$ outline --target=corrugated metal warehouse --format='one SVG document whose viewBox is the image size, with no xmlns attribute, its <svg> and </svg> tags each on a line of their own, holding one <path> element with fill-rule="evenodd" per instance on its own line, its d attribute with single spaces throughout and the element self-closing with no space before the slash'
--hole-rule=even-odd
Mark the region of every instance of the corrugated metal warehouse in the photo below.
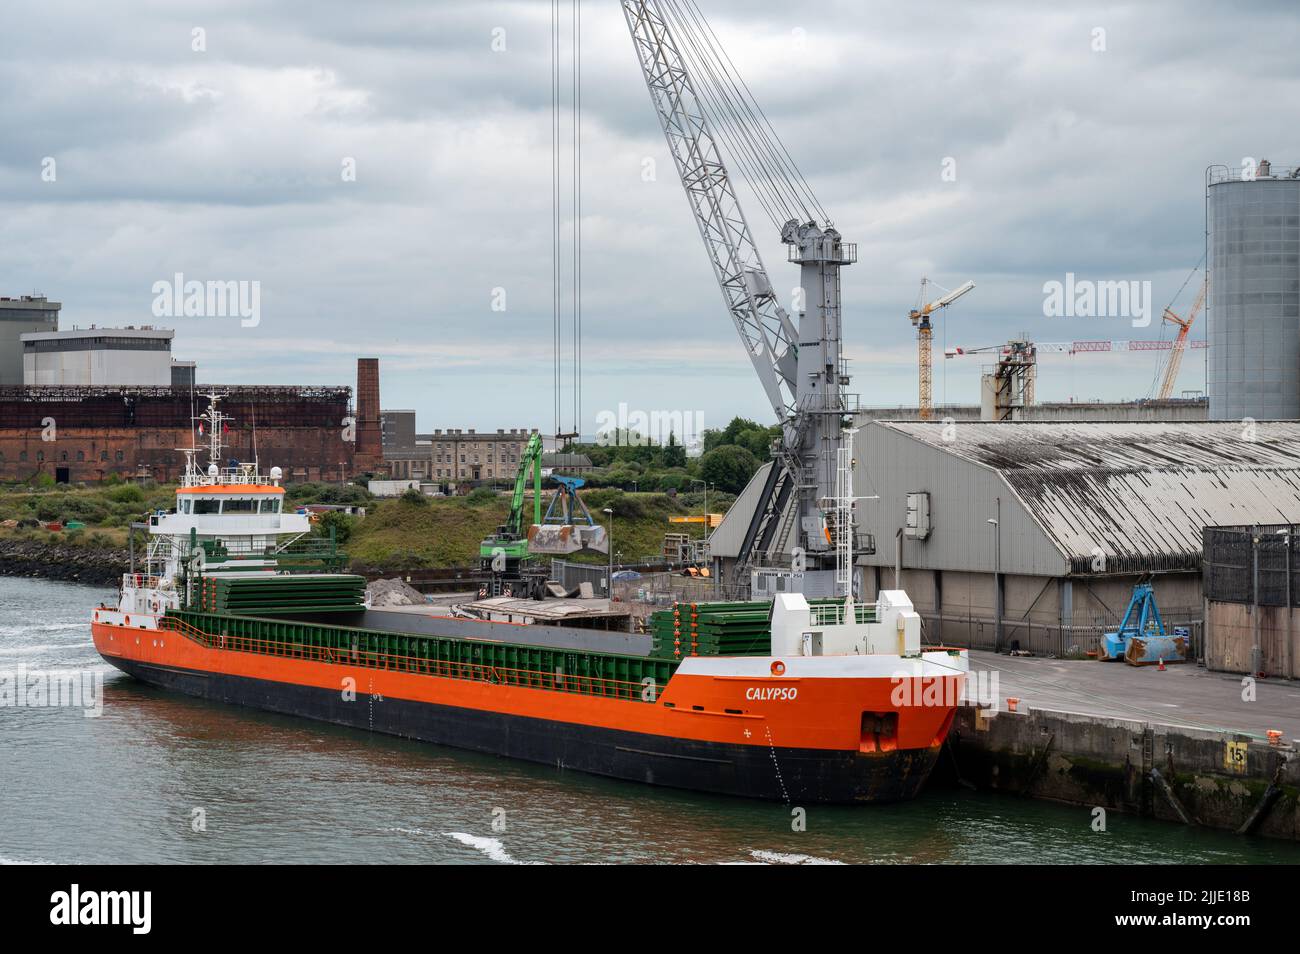
<svg viewBox="0 0 1300 954">
<path fill-rule="evenodd" d="M 1124 613 L 1134 582 L 1155 573 L 1155 590 L 1167 621 L 1198 626 L 1203 613 L 1200 571 L 1203 527 L 1300 521 L 1300 423 L 966 423 L 872 422 L 856 436 L 856 493 L 879 497 L 858 503 L 858 528 L 875 536 L 876 553 L 858 557 L 864 597 L 894 585 L 895 562 L 901 560 L 901 583 L 925 619 L 931 640 L 993 648 L 996 640 L 996 579 L 1000 579 L 1004 601 L 1002 645 L 1055 653 L 1094 648 L 1097 635 Z M 760 471 L 710 541 L 724 574 L 736 554 L 764 472 Z"/>
</svg>

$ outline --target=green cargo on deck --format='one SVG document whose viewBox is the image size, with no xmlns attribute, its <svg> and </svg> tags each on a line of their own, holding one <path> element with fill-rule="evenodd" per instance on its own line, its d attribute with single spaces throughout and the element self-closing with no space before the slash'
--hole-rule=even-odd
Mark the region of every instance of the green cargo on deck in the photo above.
<svg viewBox="0 0 1300 954">
<path fill-rule="evenodd" d="M 771 604 L 763 602 L 745 603 L 679 604 L 673 610 L 658 611 L 651 616 L 652 655 L 659 658 L 678 658 L 693 655 L 769 655 L 771 645 L 770 622 Z"/>
<path fill-rule="evenodd" d="M 674 610 L 659 611 L 651 615 L 652 656 L 671 659 L 694 655 L 771 655 L 770 623 L 772 602 L 722 602 L 716 603 L 677 604 Z M 817 599 L 808 602 L 823 625 L 841 623 L 844 614 L 843 601 L 839 599 Z M 875 605 L 857 604 L 854 615 L 860 623 L 876 622 Z"/>
<path fill-rule="evenodd" d="M 306 622 L 181 611 L 167 614 L 194 629 L 184 631 L 211 648 L 364 667 L 535 688 L 542 688 L 637 701 L 654 702 L 678 666 L 672 661 L 620 654 L 580 651 L 417 634 L 406 634 Z"/>
<path fill-rule="evenodd" d="M 269 575 L 263 576 L 232 577 L 208 576 L 197 579 L 194 609 L 238 615 L 263 615 L 356 612 L 364 609 L 366 580 L 357 574 Z"/>
</svg>

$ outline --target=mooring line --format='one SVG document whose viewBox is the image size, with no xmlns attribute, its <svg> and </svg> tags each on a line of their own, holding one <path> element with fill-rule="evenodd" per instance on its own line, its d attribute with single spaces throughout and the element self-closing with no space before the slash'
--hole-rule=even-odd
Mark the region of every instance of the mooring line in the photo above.
<svg viewBox="0 0 1300 954">
<path fill-rule="evenodd" d="M 790 799 L 783 780 L 770 730 L 770 726 L 765 722 L 765 733 L 769 748 L 770 754 L 785 804 L 790 805 Z"/>
</svg>

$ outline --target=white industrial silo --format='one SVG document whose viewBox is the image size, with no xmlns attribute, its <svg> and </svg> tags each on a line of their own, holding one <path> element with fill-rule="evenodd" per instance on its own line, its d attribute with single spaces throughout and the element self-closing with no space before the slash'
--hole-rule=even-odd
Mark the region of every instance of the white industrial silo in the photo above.
<svg viewBox="0 0 1300 954">
<path fill-rule="evenodd" d="M 1281 170 L 1262 160 L 1255 171 L 1212 166 L 1207 173 L 1207 216 L 1209 369 L 1208 373 L 1209 415 L 1212 420 L 1300 419 L 1300 169 Z"/>
</svg>

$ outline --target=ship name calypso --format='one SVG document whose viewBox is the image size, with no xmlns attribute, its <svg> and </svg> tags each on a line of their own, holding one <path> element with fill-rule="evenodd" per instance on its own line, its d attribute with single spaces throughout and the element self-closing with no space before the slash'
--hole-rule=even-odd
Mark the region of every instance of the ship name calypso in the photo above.
<svg viewBox="0 0 1300 954">
<path fill-rule="evenodd" d="M 794 701 L 797 697 L 798 687 L 751 687 L 746 690 L 746 699 L 752 701 L 765 701 L 769 700 L 786 701 Z"/>
</svg>

